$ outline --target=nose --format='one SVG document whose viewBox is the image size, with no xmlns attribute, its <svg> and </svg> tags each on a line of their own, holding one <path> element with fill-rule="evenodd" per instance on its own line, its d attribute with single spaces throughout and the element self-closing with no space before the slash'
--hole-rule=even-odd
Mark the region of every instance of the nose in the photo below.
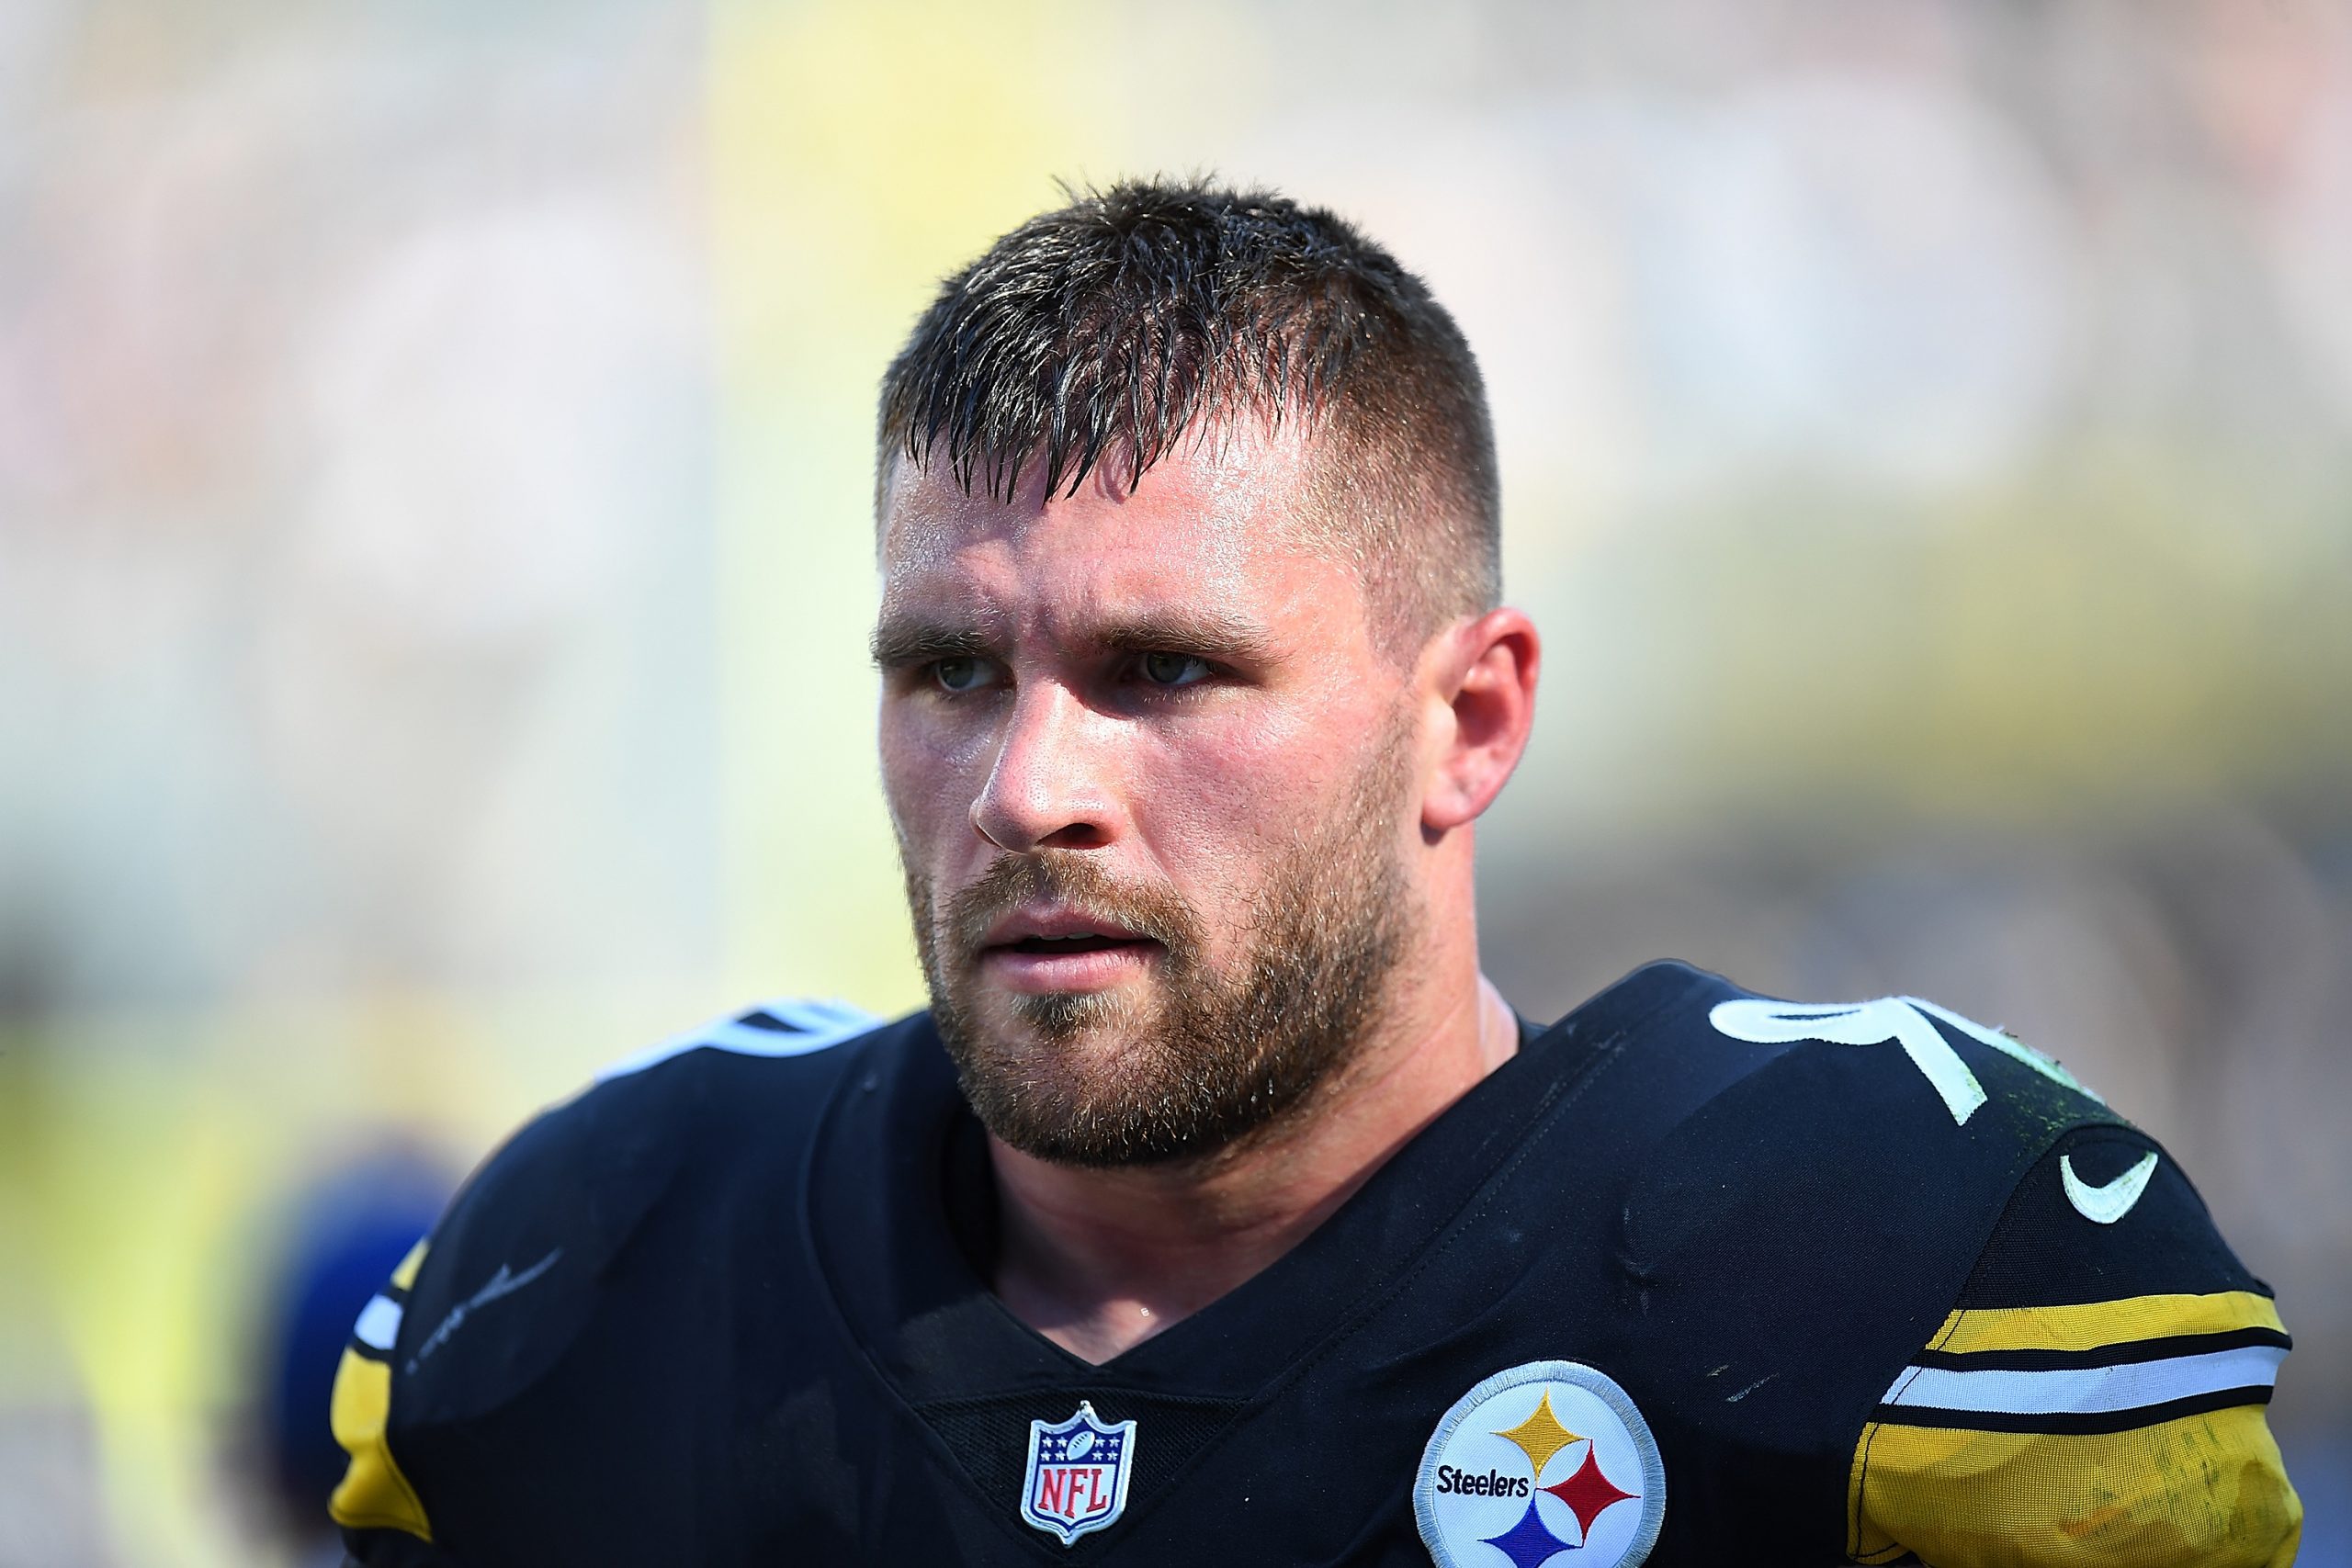
<svg viewBox="0 0 2352 1568">
<path fill-rule="evenodd" d="M 1105 784 L 1108 738 L 1097 732 L 1105 722 L 1059 685 L 1046 682 L 1023 686 L 1012 708 L 988 778 L 971 807 L 971 822 L 983 838 L 1005 852 L 1020 853 L 1045 848 L 1090 848 L 1109 842 L 1115 835 L 1118 816 L 1115 798 Z"/>
</svg>

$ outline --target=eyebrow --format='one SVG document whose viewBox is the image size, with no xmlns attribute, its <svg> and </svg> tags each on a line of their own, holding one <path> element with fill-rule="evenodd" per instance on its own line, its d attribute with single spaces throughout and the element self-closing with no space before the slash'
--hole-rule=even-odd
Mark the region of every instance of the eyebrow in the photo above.
<svg viewBox="0 0 2352 1568">
<path fill-rule="evenodd" d="M 975 627 L 900 616 L 886 617 L 875 629 L 869 647 L 875 666 L 887 672 L 946 659 L 980 657 L 995 652 L 994 640 Z"/>
<path fill-rule="evenodd" d="M 1088 637 L 1096 645 L 1114 651 L 1133 653 L 1173 652 L 1244 664 L 1264 662 L 1270 656 L 1272 643 L 1263 628 L 1240 619 L 1210 613 L 1143 614 L 1092 627 Z"/>
<path fill-rule="evenodd" d="M 1272 642 L 1263 629 L 1242 619 L 1213 614 L 1175 612 L 1128 616 L 1086 628 L 1083 640 L 1102 649 L 1128 653 L 1168 652 L 1189 654 L 1214 660 L 1248 664 L 1264 662 L 1270 656 Z M 998 656 L 1001 650 L 996 638 L 973 626 L 891 615 L 876 626 L 869 649 L 876 667 L 887 672 L 946 659 Z"/>
</svg>

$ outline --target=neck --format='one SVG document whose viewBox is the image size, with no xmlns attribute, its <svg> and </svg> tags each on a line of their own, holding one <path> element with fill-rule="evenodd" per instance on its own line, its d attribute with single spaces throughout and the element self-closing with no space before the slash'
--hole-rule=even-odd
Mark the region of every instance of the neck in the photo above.
<svg viewBox="0 0 2352 1568">
<path fill-rule="evenodd" d="M 989 1140 L 1003 1222 L 994 1287 L 1010 1310 L 1046 1337 L 1089 1361 L 1104 1361 L 1207 1305 L 1279 1258 L 1345 1201 L 1385 1161 L 1518 1048 L 1517 1019 L 1476 967 L 1474 945 L 1454 981 L 1406 1001 L 1358 1050 L 1347 1069 L 1266 1135 L 1197 1160 L 1105 1171 L 1049 1164 Z"/>
</svg>

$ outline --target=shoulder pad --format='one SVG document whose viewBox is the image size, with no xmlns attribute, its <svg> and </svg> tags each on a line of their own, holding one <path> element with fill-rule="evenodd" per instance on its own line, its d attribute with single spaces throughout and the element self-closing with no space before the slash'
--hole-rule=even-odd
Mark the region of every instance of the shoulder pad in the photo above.
<svg viewBox="0 0 2352 1568">
<path fill-rule="evenodd" d="M 1672 1122 L 1628 1168 L 1618 1230 L 1628 1299 L 1637 1320 L 1651 1326 L 1652 1386 L 1661 1405 L 1732 1452 L 1815 1455 L 1826 1490 L 1891 1381 L 1951 1309 L 2019 1180 L 2068 1130 L 2115 1119 L 2055 1066 L 2001 1033 L 1910 998 L 1814 1006 L 1758 998 L 1713 980 L 1643 1029 L 1649 1079 L 1679 1101 Z M 1835 1517 L 1835 1500 L 1787 1504 L 1808 1519 Z"/>
<path fill-rule="evenodd" d="M 603 1280 L 640 1224 L 694 1162 L 723 1158 L 741 1138 L 789 1136 L 779 1118 L 812 1114 L 824 1097 L 796 1087 L 802 1069 L 772 1059 L 809 1056 L 877 1028 L 877 1021 L 843 1004 L 774 1001 L 677 1035 L 601 1072 L 589 1090 L 526 1123 L 475 1173 L 437 1226 L 389 1352 L 395 1379 L 393 1418 L 400 1428 L 464 1420 L 495 1408 L 526 1390 L 557 1362 L 594 1309 Z M 792 1088 L 776 1083 L 779 1070 L 796 1081 Z"/>
<path fill-rule="evenodd" d="M 882 1021 L 848 1004 L 836 1000 L 776 999 L 762 1003 L 743 1012 L 722 1016 L 633 1054 L 598 1071 L 598 1084 L 638 1073 L 688 1052 L 707 1048 L 756 1056 L 797 1056 L 829 1048 L 875 1029 Z"/>
<path fill-rule="evenodd" d="M 1881 1562 L 1913 1553 L 1956 1567 L 2046 1559 L 2104 1568 L 2155 1562 L 2253 1568 L 2290 1558 L 2301 1511 L 2263 1416 L 2290 1344 L 2267 1286 L 2246 1271 L 2215 1230 L 2200 1199 L 2165 1150 L 2130 1128 L 2090 1127 L 2064 1137 L 2018 1186 L 1971 1279 L 1939 1327 L 1890 1382 L 1856 1445 L 1849 1485 L 1849 1556 Z"/>
</svg>

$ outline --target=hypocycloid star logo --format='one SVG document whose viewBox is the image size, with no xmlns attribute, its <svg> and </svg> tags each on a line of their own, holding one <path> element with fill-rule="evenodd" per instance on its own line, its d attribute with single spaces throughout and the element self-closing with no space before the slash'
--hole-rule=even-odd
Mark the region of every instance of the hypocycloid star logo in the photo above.
<svg viewBox="0 0 2352 1568">
<path fill-rule="evenodd" d="M 1516 1367 L 1482 1382 L 1446 1413 L 1426 1450 L 1415 1490 L 1416 1512 L 1423 1537 L 1440 1568 L 1542 1568 L 1565 1552 L 1578 1568 L 1630 1568 L 1645 1558 L 1662 1524 L 1665 1495 L 1663 1468 L 1655 1441 L 1630 1397 L 1604 1374 L 1578 1363 L 1554 1360 Z"/>
</svg>

